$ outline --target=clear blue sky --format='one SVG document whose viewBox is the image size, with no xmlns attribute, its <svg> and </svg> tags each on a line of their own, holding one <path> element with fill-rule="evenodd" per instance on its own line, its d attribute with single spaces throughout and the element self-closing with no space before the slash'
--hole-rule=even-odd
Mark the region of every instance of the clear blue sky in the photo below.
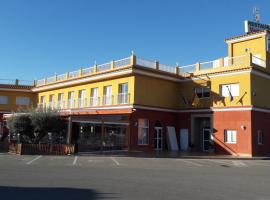
<svg viewBox="0 0 270 200">
<path fill-rule="evenodd" d="M 133 49 L 136 55 L 147 58 L 160 60 L 161 63 L 174 65 L 178 61 L 180 65 L 191 64 L 198 61 L 206 61 L 227 55 L 227 47 L 223 39 L 244 33 L 244 19 L 252 19 L 252 7 L 256 5 L 260 8 L 262 23 L 270 23 L 270 0 L 264 0 L 162 0 L 57 0 L 0 0 L 0 78 L 15 78 L 31 80 L 53 75 L 55 72 L 59 74 L 74 70 L 80 67 L 93 66 L 95 59 L 98 64 L 128 56 Z"/>
</svg>

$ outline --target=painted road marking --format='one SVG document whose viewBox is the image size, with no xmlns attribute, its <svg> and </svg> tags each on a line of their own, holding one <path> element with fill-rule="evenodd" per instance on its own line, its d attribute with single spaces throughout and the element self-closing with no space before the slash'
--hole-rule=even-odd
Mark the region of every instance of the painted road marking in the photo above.
<svg viewBox="0 0 270 200">
<path fill-rule="evenodd" d="M 186 163 L 191 165 L 200 167 L 203 166 L 203 165 L 190 160 L 188 160 L 178 159 Z"/>
<path fill-rule="evenodd" d="M 25 164 L 29 165 L 33 163 L 33 162 L 41 158 L 43 156 L 40 155 L 30 161 Z"/>
<path fill-rule="evenodd" d="M 247 166 L 244 162 L 240 161 L 232 161 L 233 165 L 237 167 L 247 167 Z"/>
<path fill-rule="evenodd" d="M 212 159 L 206 159 L 206 160 L 217 164 L 226 165 L 231 165 L 229 166 L 233 165 L 230 161 L 226 160 L 222 160 Z"/>
<path fill-rule="evenodd" d="M 78 158 L 78 156 L 75 156 L 73 163 L 73 165 L 76 165 Z"/>
<path fill-rule="evenodd" d="M 118 166 L 120 166 L 120 164 L 115 158 L 111 157 L 109 158 Z"/>
</svg>

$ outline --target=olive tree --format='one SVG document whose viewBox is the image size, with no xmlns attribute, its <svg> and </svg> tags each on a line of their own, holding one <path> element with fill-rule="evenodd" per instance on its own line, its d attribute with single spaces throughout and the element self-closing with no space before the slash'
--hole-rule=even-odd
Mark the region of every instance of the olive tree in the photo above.
<svg viewBox="0 0 270 200">
<path fill-rule="evenodd" d="M 20 137 L 15 139 L 21 139 L 21 142 L 28 142 L 33 140 L 34 138 L 32 122 L 31 123 L 30 115 L 28 114 L 18 114 L 14 115 L 10 118 L 7 121 L 7 126 L 10 132 L 11 137 L 12 135 L 16 137 L 19 133 Z"/>
<path fill-rule="evenodd" d="M 36 138 L 36 141 L 39 141 L 46 136 L 47 136 L 48 133 L 52 133 L 55 139 L 61 136 L 63 131 L 65 130 L 65 121 L 62 119 L 57 110 L 39 108 L 35 110 L 30 112 L 30 117 Z"/>
</svg>

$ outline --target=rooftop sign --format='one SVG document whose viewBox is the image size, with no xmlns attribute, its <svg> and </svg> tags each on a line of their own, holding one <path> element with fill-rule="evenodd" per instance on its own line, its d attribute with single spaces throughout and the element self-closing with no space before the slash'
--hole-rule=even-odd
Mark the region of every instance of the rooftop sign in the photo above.
<svg viewBox="0 0 270 200">
<path fill-rule="evenodd" d="M 245 25 L 245 33 L 260 31 L 265 30 L 269 30 L 270 32 L 270 25 L 266 24 L 263 24 L 256 22 L 246 20 L 244 23 Z"/>
</svg>

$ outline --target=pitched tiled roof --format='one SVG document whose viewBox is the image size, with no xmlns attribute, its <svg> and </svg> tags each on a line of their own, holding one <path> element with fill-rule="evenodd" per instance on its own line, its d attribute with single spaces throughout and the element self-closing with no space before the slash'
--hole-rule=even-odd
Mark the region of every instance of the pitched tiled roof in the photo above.
<svg viewBox="0 0 270 200">
<path fill-rule="evenodd" d="M 231 38 L 225 39 L 225 42 L 228 41 L 236 39 L 245 37 L 258 34 L 263 33 L 270 33 L 268 30 L 264 30 L 260 31 L 252 32 L 237 36 Z"/>
<path fill-rule="evenodd" d="M 0 88 L 11 89 L 20 89 L 27 90 L 31 90 L 34 86 L 23 85 L 19 85 L 5 84 L 0 84 Z"/>
</svg>

